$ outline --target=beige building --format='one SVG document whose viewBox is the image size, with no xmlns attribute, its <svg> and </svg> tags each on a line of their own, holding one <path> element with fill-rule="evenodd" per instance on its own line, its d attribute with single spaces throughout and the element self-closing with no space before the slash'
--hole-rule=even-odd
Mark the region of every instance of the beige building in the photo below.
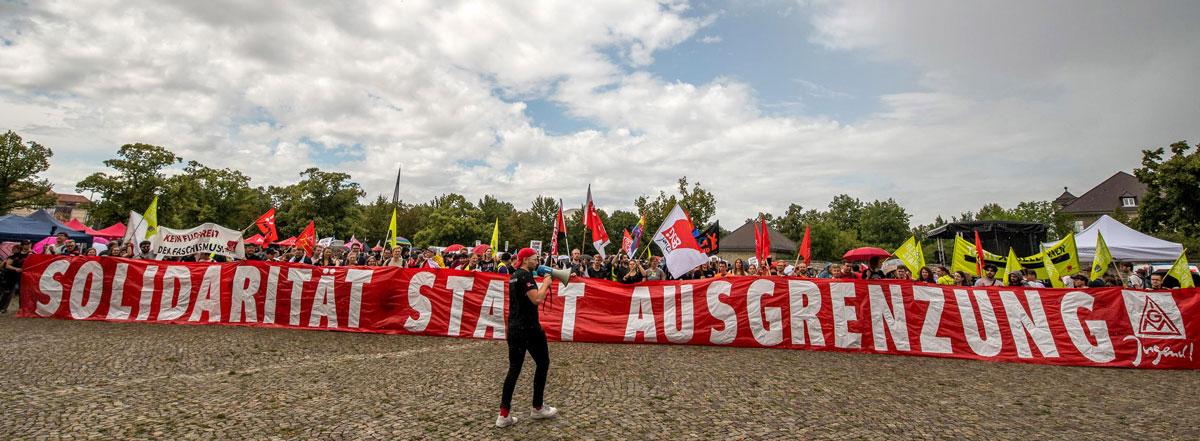
<svg viewBox="0 0 1200 441">
<path fill-rule="evenodd" d="M 61 193 L 54 193 L 56 197 L 56 204 L 52 207 L 47 207 L 56 218 L 64 222 L 74 219 L 86 224 L 89 220 L 88 211 L 90 204 L 90 200 L 82 195 L 67 194 Z M 18 209 L 10 213 L 23 216 L 33 213 L 37 209 Z"/>
<path fill-rule="evenodd" d="M 1088 227 L 1102 215 L 1112 215 L 1119 211 L 1131 220 L 1137 217 L 1139 204 L 1147 191 L 1146 185 L 1127 172 L 1119 171 L 1110 177 L 1076 198 L 1068 189 L 1064 187 L 1064 192 L 1053 201 L 1060 207 L 1062 212 L 1073 215 L 1075 224 L 1073 229 L 1077 232 Z"/>
</svg>

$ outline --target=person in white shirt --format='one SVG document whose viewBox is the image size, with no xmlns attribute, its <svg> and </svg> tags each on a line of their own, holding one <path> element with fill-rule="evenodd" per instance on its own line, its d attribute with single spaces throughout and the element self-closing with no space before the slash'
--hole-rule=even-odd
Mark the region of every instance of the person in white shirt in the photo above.
<svg viewBox="0 0 1200 441">
<path fill-rule="evenodd" d="M 1036 271 L 1029 269 L 1024 270 L 1025 279 L 1024 286 L 1034 288 L 1045 288 L 1045 286 L 1038 278 Z"/>
</svg>

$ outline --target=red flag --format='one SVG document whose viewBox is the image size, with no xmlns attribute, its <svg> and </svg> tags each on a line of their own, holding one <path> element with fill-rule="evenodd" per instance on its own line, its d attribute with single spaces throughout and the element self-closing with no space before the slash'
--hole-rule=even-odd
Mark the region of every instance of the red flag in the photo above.
<svg viewBox="0 0 1200 441">
<path fill-rule="evenodd" d="M 757 262 L 761 265 L 762 261 L 761 234 L 758 221 L 754 221 L 753 224 L 754 229 L 755 251 L 755 258 Z"/>
<path fill-rule="evenodd" d="M 312 255 L 316 242 L 315 225 L 313 221 L 311 221 L 305 228 L 300 235 L 296 237 L 295 247 L 304 250 L 306 255 Z"/>
<path fill-rule="evenodd" d="M 631 258 L 632 258 L 635 250 L 632 249 L 633 242 L 633 238 L 628 229 L 624 229 L 623 232 L 623 238 L 621 246 L 621 251 Z"/>
<path fill-rule="evenodd" d="M 275 220 L 275 209 L 271 208 L 254 222 L 262 234 L 265 243 L 272 243 L 277 241 L 278 237 Z"/>
<path fill-rule="evenodd" d="M 975 237 L 975 242 L 977 266 L 977 276 L 983 276 L 984 274 L 983 268 L 985 259 L 984 258 L 984 251 L 979 234 L 977 230 L 974 231 Z"/>
<path fill-rule="evenodd" d="M 761 251 L 763 256 L 760 260 L 764 262 L 771 257 L 770 248 L 771 247 L 769 233 L 769 229 L 765 220 L 765 217 L 760 217 L 761 226 L 760 230 L 761 232 Z"/>
<path fill-rule="evenodd" d="M 584 215 L 584 226 L 589 229 L 592 235 L 593 244 L 600 256 L 606 257 L 604 248 L 610 241 L 600 218 L 594 206 L 592 199 L 589 184 L 587 199 L 586 211 Z"/>
<path fill-rule="evenodd" d="M 806 229 L 800 246 L 799 255 L 803 257 L 803 262 L 808 266 L 811 262 L 811 254 L 810 231 L 810 226 L 806 225 Z"/>
<path fill-rule="evenodd" d="M 551 243 L 551 250 L 550 254 L 556 256 L 558 255 L 558 244 L 561 235 L 564 240 L 568 232 L 567 231 L 563 213 L 561 200 L 559 205 L 553 229 Z"/>
</svg>

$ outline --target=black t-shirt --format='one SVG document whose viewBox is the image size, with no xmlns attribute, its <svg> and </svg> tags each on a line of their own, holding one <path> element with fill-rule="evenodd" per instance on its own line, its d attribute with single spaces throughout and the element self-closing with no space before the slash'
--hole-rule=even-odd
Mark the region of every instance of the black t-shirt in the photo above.
<svg viewBox="0 0 1200 441">
<path fill-rule="evenodd" d="M 508 329 L 534 329 L 541 330 L 537 307 L 528 297 L 528 291 L 539 289 L 533 276 L 529 271 L 522 268 L 516 270 L 510 279 L 509 292 L 509 298 L 510 302 L 508 320 Z"/>
</svg>

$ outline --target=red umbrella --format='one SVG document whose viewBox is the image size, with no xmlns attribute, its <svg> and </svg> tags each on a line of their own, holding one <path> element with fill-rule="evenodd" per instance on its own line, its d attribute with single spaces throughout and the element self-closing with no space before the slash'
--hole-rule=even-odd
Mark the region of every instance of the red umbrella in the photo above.
<svg viewBox="0 0 1200 441">
<path fill-rule="evenodd" d="M 297 238 L 293 236 L 283 240 L 276 242 L 275 243 L 275 244 L 285 246 L 294 246 L 296 242 Z"/>
<path fill-rule="evenodd" d="M 490 250 L 490 245 L 486 244 L 480 244 L 473 248 L 472 253 L 478 255 L 482 255 L 486 253 Z"/>
<path fill-rule="evenodd" d="M 458 244 L 453 244 L 445 248 L 444 252 L 457 252 L 457 251 L 465 249 L 464 245 Z"/>
<path fill-rule="evenodd" d="M 875 247 L 862 247 L 860 248 L 852 249 L 844 254 L 843 259 L 847 261 L 862 261 L 869 260 L 876 257 L 885 258 L 891 256 L 891 254 L 885 250 Z"/>
</svg>

